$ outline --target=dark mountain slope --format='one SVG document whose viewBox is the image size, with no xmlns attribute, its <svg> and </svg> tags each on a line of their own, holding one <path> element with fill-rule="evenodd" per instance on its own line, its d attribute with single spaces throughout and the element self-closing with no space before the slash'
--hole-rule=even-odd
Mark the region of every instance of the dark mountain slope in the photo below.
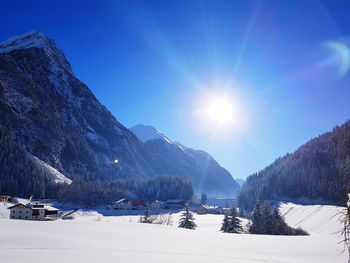
<svg viewBox="0 0 350 263">
<path fill-rule="evenodd" d="M 349 190 L 350 176 L 350 120 L 344 124 L 335 128 L 331 131 L 311 140 L 293 153 L 278 159 L 263 170 L 248 177 L 246 182 L 242 188 L 239 197 L 239 205 L 244 210 L 250 210 L 257 199 L 280 200 L 297 200 L 303 199 L 312 202 L 312 199 L 317 202 L 324 202 L 345 205 L 347 196 L 346 194 Z"/>
<path fill-rule="evenodd" d="M 39 33 L 33 32 L 0 44 L 0 104 L 1 124 L 2 128 L 10 130 L 14 135 L 19 145 L 23 145 L 27 152 L 61 172 L 70 179 L 83 178 L 87 180 L 115 178 L 117 176 L 151 176 L 155 175 L 147 160 L 147 152 L 142 144 L 131 132 L 118 122 L 106 108 L 100 104 L 87 87 L 75 77 L 68 62 L 52 40 Z M 114 163 L 115 158 L 119 160 L 118 167 Z"/>
</svg>

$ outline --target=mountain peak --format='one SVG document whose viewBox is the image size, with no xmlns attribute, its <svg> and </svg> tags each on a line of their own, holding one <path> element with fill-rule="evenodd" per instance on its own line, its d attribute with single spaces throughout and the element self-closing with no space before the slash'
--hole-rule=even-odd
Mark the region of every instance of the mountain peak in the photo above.
<svg viewBox="0 0 350 263">
<path fill-rule="evenodd" d="M 15 50 L 23 50 L 31 48 L 38 48 L 44 50 L 46 54 L 50 59 L 54 60 L 62 66 L 66 70 L 72 73 L 70 65 L 61 50 L 56 47 L 55 41 L 44 34 L 37 31 L 30 31 L 30 32 L 20 35 L 12 37 L 0 43 L 0 54 L 9 53 Z"/>
<path fill-rule="evenodd" d="M 152 140 L 162 140 L 170 144 L 174 143 L 162 133 L 153 127 L 148 125 L 139 124 L 130 128 L 130 131 L 135 134 L 135 135 L 140 141 L 145 142 Z"/>
<path fill-rule="evenodd" d="M 12 37 L 0 43 L 0 53 L 8 53 L 14 50 L 21 49 L 25 49 L 34 47 L 41 48 L 48 48 L 53 40 L 50 39 L 42 33 L 35 31 L 31 31 L 29 32 L 18 36 Z"/>
</svg>

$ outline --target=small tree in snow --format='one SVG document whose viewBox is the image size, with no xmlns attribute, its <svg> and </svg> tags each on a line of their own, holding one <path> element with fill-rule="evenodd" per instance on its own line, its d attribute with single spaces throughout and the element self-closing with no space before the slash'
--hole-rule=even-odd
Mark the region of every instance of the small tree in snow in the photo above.
<svg viewBox="0 0 350 263">
<path fill-rule="evenodd" d="M 193 213 L 190 211 L 188 207 L 186 207 L 186 208 L 183 212 L 180 219 L 178 227 L 183 228 L 191 229 L 195 229 L 197 226 L 194 221 Z"/>
<path fill-rule="evenodd" d="M 348 255 L 348 263 L 350 263 L 350 194 L 348 194 L 349 199 L 347 203 L 347 207 L 344 209 L 343 216 L 343 220 L 342 220 L 344 225 L 343 229 L 342 234 L 344 238 L 342 241 L 344 244 L 344 250 L 347 249 Z"/>
<path fill-rule="evenodd" d="M 152 219 L 150 216 L 149 211 L 148 204 L 145 208 L 143 217 L 141 217 L 139 222 L 142 223 L 152 223 L 153 220 Z"/>
<path fill-rule="evenodd" d="M 207 195 L 203 192 L 201 196 L 201 202 L 200 200 L 201 204 L 202 205 L 206 205 L 207 203 Z"/>
<path fill-rule="evenodd" d="M 225 232 L 227 232 L 224 230 L 228 229 L 229 223 L 229 219 L 228 214 L 225 214 L 224 217 L 222 225 L 220 231 Z"/>
<path fill-rule="evenodd" d="M 244 230 L 243 229 L 241 225 L 241 221 L 237 216 L 237 212 L 235 208 L 231 208 L 227 214 L 225 215 L 222 226 L 220 230 L 221 231 L 225 233 L 240 233 Z"/>
</svg>

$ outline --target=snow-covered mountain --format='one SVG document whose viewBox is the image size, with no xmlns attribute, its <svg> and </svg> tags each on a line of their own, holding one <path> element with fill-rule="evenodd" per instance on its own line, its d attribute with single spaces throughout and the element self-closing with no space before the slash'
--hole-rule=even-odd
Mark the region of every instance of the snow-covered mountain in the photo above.
<svg viewBox="0 0 350 263">
<path fill-rule="evenodd" d="M 10 135 L 16 145 L 1 145 L 2 150 L 11 147 L 24 150 L 27 154 L 29 160 L 51 172 L 52 176 L 56 181 L 58 173 L 66 177 L 65 182 L 77 179 L 86 179 L 90 180 L 112 178 L 123 176 L 154 176 L 155 174 L 147 159 L 147 151 L 143 145 L 129 130 L 119 123 L 111 113 L 96 99 L 87 86 L 75 77 L 69 63 L 62 52 L 56 46 L 53 40 L 38 32 L 30 32 L 30 33 L 12 38 L 0 44 L 0 102 L 1 128 L 3 132 Z M 114 163 L 115 158 L 119 160 L 118 165 Z"/>
<path fill-rule="evenodd" d="M 140 124 L 129 129 L 144 143 L 144 145 L 151 154 L 151 158 L 154 164 L 153 166 L 158 175 L 172 175 L 181 176 L 190 179 L 194 187 L 195 193 L 199 194 L 204 191 L 208 196 L 220 197 L 232 197 L 238 193 L 239 186 L 232 177 L 230 173 L 216 162 L 212 156 L 205 152 L 200 150 L 195 150 L 185 146 L 178 142 L 173 141 L 153 127 Z"/>
<path fill-rule="evenodd" d="M 159 139 L 171 144 L 173 142 L 163 134 L 161 133 L 153 127 L 151 126 L 146 126 L 142 124 L 140 124 L 133 127 L 129 129 L 137 136 L 140 141 L 145 142 L 152 140 L 156 140 Z"/>
<path fill-rule="evenodd" d="M 141 141 L 128 129 L 118 122 L 114 116 L 98 101 L 86 85 L 76 78 L 70 65 L 62 51 L 58 48 L 53 40 L 38 32 L 31 32 L 26 34 L 12 38 L 0 44 L 0 175 L 0 189 L 11 190 L 11 194 L 29 195 L 33 193 L 42 196 L 50 190 L 50 182 L 64 183 L 69 184 L 73 181 L 110 181 L 116 179 L 148 178 L 164 175 L 185 175 L 198 173 L 186 162 L 176 162 L 176 169 L 169 169 L 175 166 L 153 147 Z M 214 191 L 226 193 L 230 190 L 235 190 L 235 185 L 227 171 L 222 168 L 220 173 L 224 175 L 217 177 L 218 183 L 213 184 Z M 199 152 L 195 154 L 201 156 L 202 162 L 197 157 L 198 165 L 216 166 L 216 162 L 207 157 L 204 153 Z M 161 134 L 154 138 L 161 138 L 171 146 L 171 141 Z M 228 185 L 221 182 L 221 177 L 227 178 Z M 142 140 L 148 139 L 148 133 Z M 234 189 L 228 189 L 231 185 Z"/>
</svg>

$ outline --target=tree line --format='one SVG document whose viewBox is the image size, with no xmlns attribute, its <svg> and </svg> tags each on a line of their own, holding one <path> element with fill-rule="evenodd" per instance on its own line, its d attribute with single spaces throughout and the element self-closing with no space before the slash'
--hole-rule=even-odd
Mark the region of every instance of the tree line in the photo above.
<svg viewBox="0 0 350 263">
<path fill-rule="evenodd" d="M 324 134 L 308 142 L 293 153 L 278 159 L 263 170 L 248 177 L 240 192 L 238 199 L 238 203 L 242 212 L 250 213 L 257 199 L 264 200 L 295 200 L 308 198 L 316 200 L 331 204 L 345 205 L 347 200 L 347 194 L 349 190 L 350 180 L 350 120 L 341 126 L 336 127 L 330 132 Z"/>
</svg>

